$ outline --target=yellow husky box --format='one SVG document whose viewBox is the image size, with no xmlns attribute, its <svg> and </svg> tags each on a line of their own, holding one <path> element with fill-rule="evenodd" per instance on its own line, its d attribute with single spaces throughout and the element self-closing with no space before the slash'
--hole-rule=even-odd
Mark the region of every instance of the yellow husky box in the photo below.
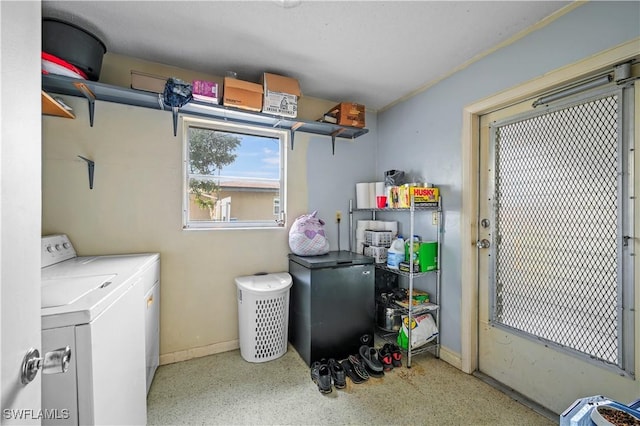
<svg viewBox="0 0 640 426">
<path fill-rule="evenodd" d="M 410 186 L 409 191 L 408 205 L 410 208 L 410 197 L 413 196 L 414 198 L 414 207 L 437 207 L 438 203 L 439 195 L 439 189 L 434 187 L 422 187 Z"/>
</svg>

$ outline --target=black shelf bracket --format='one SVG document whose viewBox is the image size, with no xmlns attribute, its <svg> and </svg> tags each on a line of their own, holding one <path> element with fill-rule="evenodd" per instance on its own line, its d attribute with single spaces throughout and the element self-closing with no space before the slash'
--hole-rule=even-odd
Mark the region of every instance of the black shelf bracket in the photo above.
<svg viewBox="0 0 640 426">
<path fill-rule="evenodd" d="M 83 83 L 79 82 L 72 83 L 84 96 L 88 102 L 89 113 L 90 127 L 93 127 L 94 120 L 95 104 L 95 100 L 96 98 L 94 93 Z"/>
<path fill-rule="evenodd" d="M 89 188 L 93 190 L 94 172 L 95 166 L 95 162 L 89 159 L 84 157 L 85 156 L 78 155 L 78 157 L 87 162 L 88 173 L 89 181 Z"/>
<path fill-rule="evenodd" d="M 335 140 L 337 136 L 344 132 L 344 129 L 342 128 L 339 129 L 331 133 L 332 145 L 332 155 L 335 155 Z"/>
<path fill-rule="evenodd" d="M 297 122 L 290 127 L 291 146 L 291 150 L 295 149 L 294 148 L 294 137 L 297 130 L 299 128 L 305 124 L 302 122 Z"/>
<path fill-rule="evenodd" d="M 174 137 L 177 136 L 177 132 L 178 112 L 178 107 L 172 107 L 173 125 L 173 131 Z"/>
</svg>

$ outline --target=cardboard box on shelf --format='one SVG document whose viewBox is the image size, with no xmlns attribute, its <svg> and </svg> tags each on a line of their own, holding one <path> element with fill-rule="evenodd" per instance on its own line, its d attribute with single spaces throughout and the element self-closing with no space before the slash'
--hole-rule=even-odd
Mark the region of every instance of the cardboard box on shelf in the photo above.
<svg viewBox="0 0 640 426">
<path fill-rule="evenodd" d="M 199 80 L 194 80 L 192 83 L 192 94 L 194 99 L 200 101 L 210 103 L 219 104 L 219 87 L 217 83 L 211 81 Z"/>
<path fill-rule="evenodd" d="M 338 125 L 356 127 L 361 128 L 365 128 L 365 106 L 361 104 L 342 102 L 327 112 L 325 115 L 336 117 Z"/>
<path fill-rule="evenodd" d="M 224 77 L 223 105 L 254 111 L 262 111 L 263 89 L 262 85 L 246 81 L 228 77 Z"/>
<path fill-rule="evenodd" d="M 262 112 L 287 117 L 295 118 L 297 115 L 297 105 L 298 99 L 301 95 L 300 87 L 298 80 L 292 78 L 265 72 L 262 77 L 263 91 L 264 96 L 263 103 Z"/>
<path fill-rule="evenodd" d="M 131 88 L 155 93 L 163 93 L 167 81 L 169 77 L 165 77 L 146 73 L 139 71 L 131 70 Z"/>
</svg>

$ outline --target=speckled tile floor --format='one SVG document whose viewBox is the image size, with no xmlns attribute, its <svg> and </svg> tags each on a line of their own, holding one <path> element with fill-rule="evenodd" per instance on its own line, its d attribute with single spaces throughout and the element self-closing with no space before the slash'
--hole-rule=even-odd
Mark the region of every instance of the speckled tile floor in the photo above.
<svg viewBox="0 0 640 426">
<path fill-rule="evenodd" d="M 466 374 L 429 354 L 414 356 L 411 369 L 404 367 L 394 369 L 382 378 L 373 378 L 362 384 L 355 385 L 347 378 L 347 388 L 322 395 L 310 378 L 309 368 L 290 344 L 287 353 L 280 358 L 264 363 L 247 363 L 237 350 L 163 366 L 158 369 L 148 397 L 148 425 L 398 425 L 552 425 L 558 423 L 549 420 L 471 375 Z"/>
</svg>

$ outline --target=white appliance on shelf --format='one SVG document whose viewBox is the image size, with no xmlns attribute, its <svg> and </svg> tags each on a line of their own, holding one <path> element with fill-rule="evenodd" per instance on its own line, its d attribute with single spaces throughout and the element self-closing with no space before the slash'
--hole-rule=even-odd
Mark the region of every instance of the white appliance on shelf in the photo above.
<svg viewBox="0 0 640 426">
<path fill-rule="evenodd" d="M 158 364 L 159 354 L 159 253 L 153 253 L 95 256 L 78 256 L 67 235 L 59 234 L 42 237 L 42 353 L 69 345 L 72 352 L 67 374 L 46 375 L 42 377 L 42 408 L 50 418 L 42 420 L 48 424 L 146 424 L 146 396 Z"/>
</svg>

